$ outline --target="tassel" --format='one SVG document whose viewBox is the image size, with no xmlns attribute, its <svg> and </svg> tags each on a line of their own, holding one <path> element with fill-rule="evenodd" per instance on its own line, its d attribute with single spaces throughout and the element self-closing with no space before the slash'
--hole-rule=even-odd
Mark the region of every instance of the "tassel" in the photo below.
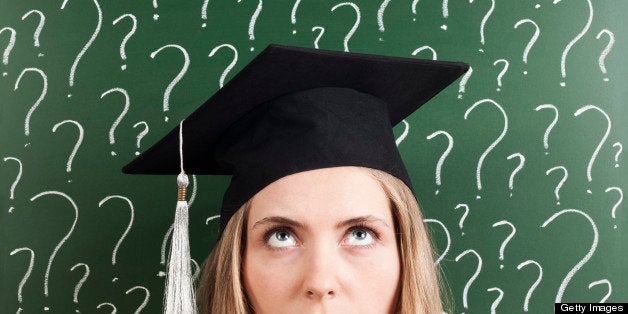
<svg viewBox="0 0 628 314">
<path fill-rule="evenodd" d="M 191 262 L 189 242 L 188 223 L 189 210 L 186 198 L 186 189 L 189 184 L 189 180 L 183 169 L 182 146 L 182 123 L 181 121 L 179 138 L 180 142 L 181 172 L 177 177 L 178 189 L 178 197 L 173 228 L 168 264 L 168 270 L 166 278 L 166 291 L 164 305 L 164 313 L 169 314 L 193 314 L 197 313 L 195 297 L 194 285 L 191 273 Z"/>
</svg>

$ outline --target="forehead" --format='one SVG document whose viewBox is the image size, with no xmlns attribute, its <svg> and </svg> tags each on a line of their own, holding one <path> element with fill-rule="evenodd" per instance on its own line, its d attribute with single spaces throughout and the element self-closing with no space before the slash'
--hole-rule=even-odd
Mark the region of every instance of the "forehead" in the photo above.
<svg viewBox="0 0 628 314">
<path fill-rule="evenodd" d="M 252 199 L 248 222 L 249 227 L 257 221 L 270 216 L 283 216 L 297 221 L 330 224 L 334 224 L 339 221 L 361 216 L 372 215 L 380 218 L 388 222 L 392 222 L 392 216 L 389 199 L 378 181 L 368 173 L 366 169 L 355 167 L 333 167 L 301 172 L 281 178 L 267 186 L 255 195 Z"/>
</svg>

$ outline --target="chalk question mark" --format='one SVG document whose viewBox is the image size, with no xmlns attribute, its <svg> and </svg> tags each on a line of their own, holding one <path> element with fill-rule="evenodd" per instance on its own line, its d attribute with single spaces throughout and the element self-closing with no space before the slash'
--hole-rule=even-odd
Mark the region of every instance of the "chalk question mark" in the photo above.
<svg viewBox="0 0 628 314">
<path fill-rule="evenodd" d="M 484 160 L 490 151 L 502 140 L 506 133 L 508 129 L 508 117 L 506 113 L 500 104 L 490 99 L 483 99 L 475 103 L 468 109 L 466 111 L 464 115 L 464 119 L 467 120 L 469 113 L 479 105 L 483 103 L 490 103 L 496 106 L 500 111 L 504 119 L 504 127 L 501 133 L 497 139 L 491 143 L 481 156 L 478 162 L 476 171 L 476 175 L 478 192 L 480 192 L 482 188 L 481 177 L 481 173 L 482 167 Z M 482 197 L 478 194 L 475 199 L 479 199 Z"/>
<path fill-rule="evenodd" d="M 292 8 L 291 13 L 291 21 L 292 25 L 295 25 L 296 23 L 296 13 L 298 8 L 301 1 L 302 0 L 296 0 Z M 296 29 L 293 28 L 292 35 L 293 33 L 293 35 L 297 33 Z"/>
<path fill-rule="evenodd" d="M 525 23 L 529 23 L 533 25 L 535 28 L 535 32 L 533 36 L 525 47 L 523 55 L 523 60 L 524 64 L 527 64 L 528 56 L 531 49 L 534 44 L 538 38 L 540 34 L 539 26 L 532 20 L 530 19 L 522 19 L 515 24 L 514 27 L 516 29 L 521 25 Z M 527 75 L 527 71 L 524 70 L 522 74 Z"/>
<path fill-rule="evenodd" d="M 152 5 L 153 3 L 153 8 L 156 9 L 158 8 L 158 4 L 157 0 L 153 0 Z M 153 20 L 156 21 L 159 19 L 159 14 L 155 13 L 153 15 Z"/>
<path fill-rule="evenodd" d="M 607 294 L 597 303 L 605 303 L 606 301 L 610 296 L 612 292 L 612 286 L 609 280 L 607 279 L 604 279 L 596 281 L 590 283 L 588 287 L 590 289 L 595 286 L 598 285 L 606 285 L 607 289 Z"/>
<path fill-rule="evenodd" d="M 459 221 L 459 226 L 462 231 L 463 227 L 463 224 L 469 212 L 469 206 L 466 204 L 456 204 L 458 205 L 454 208 L 456 209 L 460 208 L 464 208 L 465 211 L 461 217 Z M 462 232 L 462 236 L 466 235 L 464 234 L 466 233 Z"/>
<path fill-rule="evenodd" d="M 319 32 L 314 41 L 314 47 L 317 49 L 319 49 L 318 43 L 320 39 L 323 35 L 325 31 L 325 28 L 320 26 L 315 26 L 312 28 L 312 32 L 314 32 L 318 30 Z"/>
<path fill-rule="evenodd" d="M 122 111 L 112 125 L 109 131 L 109 141 L 111 145 L 115 144 L 115 139 L 114 134 L 115 130 L 128 111 L 130 106 L 130 98 L 126 90 L 121 88 L 117 87 L 108 90 L 101 94 L 101 100 L 105 96 L 111 93 L 116 92 L 121 93 L 125 98 L 125 103 L 124 107 Z M 111 151 L 111 155 L 113 156 L 117 155 L 115 151 Z"/>
<path fill-rule="evenodd" d="M 555 213 L 542 224 L 541 227 L 546 227 L 550 223 L 556 218 L 567 213 L 571 213 L 578 214 L 584 216 L 588 220 L 592 227 L 594 237 L 593 242 L 588 252 L 567 274 L 562 281 L 558 291 L 555 299 L 555 303 L 562 303 L 562 299 L 565 290 L 567 286 L 577 271 L 589 261 L 593 255 L 597 247 L 599 239 L 599 233 L 596 225 L 592 218 L 588 215 L 580 210 L 576 209 L 565 209 L 561 211 L 556 213 Z"/>
<path fill-rule="evenodd" d="M 431 134 L 426 137 L 429 141 L 433 138 L 438 135 L 444 135 L 448 140 L 448 146 L 439 159 L 437 163 L 436 170 L 436 185 L 439 186 L 441 185 L 441 172 L 444 161 L 452 150 L 454 143 L 453 137 L 446 131 L 439 130 Z M 439 194 L 439 189 L 435 190 L 435 195 Z"/>
<path fill-rule="evenodd" d="M 79 133 L 78 139 L 68 159 L 67 165 L 66 168 L 66 172 L 71 172 L 72 163 L 75 156 L 83 140 L 84 134 L 83 127 L 77 121 L 71 120 L 65 120 L 63 121 L 58 123 L 53 126 L 52 131 L 56 132 L 57 128 L 62 125 L 67 123 L 71 123 L 75 125 L 78 129 Z"/>
<path fill-rule="evenodd" d="M 431 47 L 426 45 L 418 48 L 412 52 L 412 55 L 415 56 L 419 53 L 424 50 L 428 50 L 431 51 L 432 55 L 432 60 L 437 60 L 437 54 L 435 50 Z"/>
<path fill-rule="evenodd" d="M 564 80 L 566 77 L 566 59 L 569 52 L 575 43 L 582 38 L 589 29 L 591 25 L 593 17 L 593 8 L 591 0 L 586 0 L 588 4 L 589 8 L 589 16 L 587 22 L 585 26 L 582 30 L 577 36 L 573 38 L 565 48 L 561 56 L 561 75 L 563 80 L 559 85 L 565 88 L 566 84 Z M 554 0 L 553 3 L 554 4 L 561 2 L 561 0 Z"/>
<path fill-rule="evenodd" d="M 167 87 L 164 93 L 163 102 L 163 111 L 165 112 L 169 110 L 169 102 L 170 94 L 175 85 L 177 84 L 186 73 L 190 63 L 190 59 L 188 54 L 186 50 L 182 47 L 178 45 L 174 44 L 171 44 L 163 46 L 150 54 L 150 58 L 154 59 L 156 55 L 164 49 L 169 48 L 175 48 L 181 51 L 184 57 L 184 64 L 182 68 L 175 78 L 173 79 Z M 168 122 L 168 118 L 166 115 L 163 121 Z"/>
<path fill-rule="evenodd" d="M 557 201 L 557 205 L 560 205 L 560 197 L 559 192 L 564 183 L 567 179 L 568 177 L 568 173 L 567 169 L 563 166 L 557 166 L 552 168 L 551 168 L 546 171 L 546 175 L 548 175 L 552 172 L 558 170 L 562 170 L 563 172 L 563 176 L 555 188 L 554 193 Z"/>
<path fill-rule="evenodd" d="M 117 309 L 114 304 L 107 302 L 105 302 L 100 304 L 95 308 L 100 309 L 100 308 L 105 306 L 109 306 L 111 307 L 111 311 L 110 314 L 116 314 L 117 310 Z"/>
<path fill-rule="evenodd" d="M 498 292 L 498 296 L 492 303 L 490 308 L 491 314 L 495 314 L 498 307 L 500 303 L 503 298 L 504 293 L 503 290 L 497 287 L 493 287 L 486 290 L 489 292 L 494 291 Z"/>
<path fill-rule="evenodd" d="M 616 211 L 619 205 L 622 203 L 623 199 L 623 192 L 621 188 L 617 187 L 610 187 L 605 190 L 606 194 L 607 193 L 610 191 L 615 191 L 619 193 L 619 198 L 617 202 L 613 206 L 611 214 L 613 219 L 617 218 L 616 217 Z M 616 229 L 618 225 L 614 225 L 614 229 Z"/>
<path fill-rule="evenodd" d="M 69 82 L 69 86 L 73 88 L 75 75 L 78 64 L 82 57 L 93 43 L 100 31 L 102 24 L 102 11 L 99 4 L 97 0 L 93 0 L 94 3 L 98 12 L 98 22 L 95 30 L 90 38 L 76 57 L 74 61 L 70 71 Z M 68 1 L 69 0 L 64 0 L 60 9 L 63 10 Z M 68 94 L 68 97 L 71 97 L 71 94 Z"/>
<path fill-rule="evenodd" d="M 37 68 L 26 68 L 21 72 L 16 81 L 14 87 L 14 91 L 19 88 L 19 84 L 24 74 L 28 72 L 33 72 L 38 73 L 41 77 L 43 81 L 43 86 L 42 91 L 39 97 L 36 102 L 32 105 L 27 114 L 25 119 L 24 130 L 25 135 L 29 137 L 30 131 L 30 120 L 33 113 L 38 106 L 45 97 L 47 92 L 48 84 L 47 77 L 45 73 L 41 70 Z M 28 142 L 25 146 L 28 146 Z"/>
<path fill-rule="evenodd" d="M 613 144 L 613 147 L 618 147 L 618 150 L 614 157 L 615 163 L 615 168 L 617 168 L 619 167 L 618 160 L 619 156 L 622 152 L 623 148 L 622 144 L 618 142 L 617 142 Z"/>
<path fill-rule="evenodd" d="M 133 24 L 132 25 L 132 29 L 126 35 L 123 39 L 120 46 L 120 55 L 122 60 L 126 60 L 126 56 L 125 49 L 126 44 L 130 38 L 135 32 L 137 28 L 137 21 L 136 17 L 132 14 L 124 14 L 112 22 L 113 25 L 115 25 L 121 20 L 124 18 L 130 18 Z M 120 66 L 123 71 L 127 68 L 126 64 L 124 64 Z"/>
<path fill-rule="evenodd" d="M 520 153 L 514 153 L 507 157 L 508 160 L 517 157 L 519 158 L 519 164 L 513 171 L 510 176 L 509 181 L 510 197 L 512 197 L 512 192 L 514 188 L 514 178 L 517 173 L 524 167 L 525 163 L 525 156 L 524 156 Z"/>
<path fill-rule="evenodd" d="M 445 249 L 441 255 L 437 258 L 434 264 L 435 266 L 439 264 L 444 257 L 445 257 L 449 250 L 451 245 L 451 238 L 448 230 L 446 226 L 441 221 L 434 219 L 423 219 L 424 223 L 426 223 L 426 224 L 431 222 L 436 223 L 440 226 L 441 226 L 446 235 L 447 243 Z"/>
<path fill-rule="evenodd" d="M 511 232 L 510 233 L 502 243 L 500 247 L 499 253 L 499 257 L 500 261 L 504 261 L 504 251 L 506 246 L 516 233 L 516 228 L 513 224 L 508 221 L 504 220 L 497 222 L 492 225 L 494 228 L 498 226 L 505 225 L 509 226 L 511 228 Z M 500 269 L 503 269 L 504 265 L 500 263 Z"/>
<path fill-rule="evenodd" d="M 383 18 L 384 13 L 387 7 L 391 0 L 383 0 L 383 2 L 381 3 L 377 12 L 377 21 L 379 28 L 380 33 L 381 32 L 385 32 L 385 28 Z M 379 40 L 383 42 L 383 40 L 380 36 Z"/>
<path fill-rule="evenodd" d="M 602 52 L 598 60 L 599 66 L 603 74 L 607 74 L 607 70 L 605 66 L 605 59 L 608 54 L 612 48 L 615 42 L 614 34 L 610 31 L 608 29 L 604 29 L 598 33 L 596 37 L 596 39 L 600 39 L 600 38 L 603 34 L 607 34 L 609 37 L 609 42 L 605 48 Z M 603 78 L 603 80 L 607 82 L 610 80 L 608 77 Z"/>
<path fill-rule="evenodd" d="M 485 25 L 495 8 L 495 0 L 491 0 L 491 6 L 490 8 L 484 16 L 482 20 L 480 28 L 480 33 L 482 47 L 485 43 L 485 34 L 484 36 Z M 485 51 L 481 48 L 478 50 L 483 53 Z M 469 0 L 469 3 L 473 3 L 474 0 Z"/>
<path fill-rule="evenodd" d="M 253 41 L 254 40 L 255 40 L 254 30 L 255 24 L 262 10 L 263 6 L 262 0 L 259 0 L 258 5 L 256 9 L 252 15 L 249 24 L 248 32 L 249 36 L 249 40 Z M 250 51 L 254 51 L 254 47 L 250 47 Z M 240 0 L 236 1 L 239 3 L 242 1 Z"/>
<path fill-rule="evenodd" d="M 526 294 L 523 307 L 524 311 L 528 311 L 530 299 L 534 291 L 539 284 L 542 279 L 543 275 L 543 270 L 540 264 L 537 262 L 533 260 L 525 260 L 527 261 L 521 263 L 517 265 L 517 269 L 520 270 L 524 267 L 531 264 L 536 266 L 538 270 L 539 274 L 536 280 L 531 286 Z"/>
<path fill-rule="evenodd" d="M 21 161 L 17 158 L 13 157 L 6 157 L 2 160 L 5 162 L 8 160 L 12 160 L 17 162 L 19 166 L 18 171 L 17 177 L 16 178 L 12 184 L 10 190 L 10 199 L 13 200 L 14 198 L 14 193 L 15 189 L 21 178 L 22 174 L 22 165 Z"/>
<path fill-rule="evenodd" d="M 10 36 L 9 43 L 5 49 L 3 53 L 2 62 L 4 65 L 8 65 L 9 60 L 9 56 L 15 44 L 16 40 L 16 32 L 13 28 L 9 27 L 5 27 L 1 29 L 0 30 L 0 36 L 4 31 L 8 31 L 10 32 Z M 5 76 L 9 74 L 7 72 L 3 72 L 3 76 Z"/>
<path fill-rule="evenodd" d="M 144 291 L 145 295 L 143 301 L 134 312 L 135 313 L 141 313 L 148 303 L 150 297 L 150 293 L 148 289 L 142 286 L 135 286 L 126 291 L 125 294 L 129 295 L 128 294 L 136 290 L 139 290 Z"/>
<path fill-rule="evenodd" d="M 136 144 L 138 151 L 135 152 L 135 155 L 139 155 L 140 142 L 143 138 L 149 132 L 149 128 L 147 123 L 144 121 L 140 121 L 133 125 L 133 128 L 135 128 L 139 126 L 139 125 L 143 125 L 145 127 L 144 130 L 137 135 L 137 140 Z"/>
<path fill-rule="evenodd" d="M 201 26 L 203 28 L 205 28 L 207 25 L 206 20 L 207 22 L 207 12 L 209 1 L 210 0 L 204 0 L 201 9 L 201 19 L 204 21 Z"/>
<path fill-rule="evenodd" d="M 549 134 L 553 128 L 556 124 L 558 120 L 559 115 L 558 110 L 554 105 L 550 104 L 544 104 L 536 107 L 534 111 L 538 111 L 542 109 L 550 109 L 554 111 L 554 118 L 550 125 L 546 128 L 543 139 L 543 143 L 545 150 L 545 155 L 549 154 L 548 150 L 549 146 L 548 141 Z"/>
<path fill-rule="evenodd" d="M 606 118 L 607 122 L 607 129 L 602 139 L 599 143 L 589 161 L 587 168 L 587 178 L 590 184 L 592 180 L 591 172 L 593 164 L 602 146 L 605 142 L 610 132 L 611 128 L 611 121 L 608 115 L 605 111 L 594 105 L 586 105 L 579 109 L 574 113 L 574 116 L 578 116 L 584 112 L 589 110 L 593 110 L 593 109 L 598 111 Z M 587 193 L 591 194 L 592 193 L 590 189 L 587 189 Z"/>
<path fill-rule="evenodd" d="M 502 69 L 497 78 L 498 86 L 499 87 L 495 90 L 500 91 L 501 89 L 502 83 L 502 79 L 503 75 L 507 72 L 509 66 L 509 62 L 507 60 L 503 59 L 498 59 L 500 60 L 496 60 L 493 64 L 495 67 L 497 64 L 498 63 L 503 63 L 504 65 L 503 69 Z"/>
<path fill-rule="evenodd" d="M 73 297 L 73 302 L 77 304 L 78 304 L 78 294 L 80 289 L 89 276 L 90 272 L 90 269 L 88 265 L 84 263 L 76 263 L 71 269 L 71 271 L 74 271 L 77 267 L 82 266 L 85 268 L 85 273 L 84 273 L 82 278 L 79 280 L 75 286 Z"/>
<path fill-rule="evenodd" d="M 458 99 L 462 99 L 463 95 L 465 92 L 467 82 L 471 76 L 473 72 L 473 69 L 470 65 L 469 69 L 465 75 L 463 76 L 459 85 L 459 90 Z"/>
<path fill-rule="evenodd" d="M 120 246 L 126 237 L 130 230 L 132 226 L 134 219 L 134 209 L 133 204 L 130 199 L 124 196 L 118 195 L 109 195 L 101 200 L 98 204 L 99 208 L 106 202 L 112 199 L 120 199 L 127 202 L 130 209 L 130 218 L 129 223 L 123 234 L 121 236 L 115 246 L 112 253 L 112 265 L 116 265 L 116 256 Z"/>
<path fill-rule="evenodd" d="M 18 248 L 13 250 L 10 254 L 12 256 L 22 251 L 29 252 L 30 254 L 30 259 L 28 268 L 18 287 L 18 291 L 17 293 L 18 297 L 18 301 L 19 303 L 23 303 L 22 291 L 24 286 L 26 282 L 29 278 L 32 272 L 34 265 L 35 254 L 33 250 L 27 247 L 21 247 L 23 248 Z"/>
<path fill-rule="evenodd" d="M 66 194 L 62 192 L 56 191 L 45 191 L 33 196 L 30 200 L 31 202 L 43 196 L 50 195 L 57 195 L 62 197 L 69 201 L 72 206 L 74 210 L 75 217 L 72 226 L 68 232 L 57 245 L 54 250 L 49 259 L 45 274 L 44 287 L 44 293 L 47 298 L 49 294 L 48 285 L 51 266 L 58 251 L 71 235 L 76 225 L 78 218 L 78 208 L 72 198 Z"/>
<path fill-rule="evenodd" d="M 467 282 L 463 290 L 463 305 L 465 309 L 468 309 L 468 290 L 480 273 L 482 268 L 482 259 L 480 255 L 476 251 L 472 249 L 467 249 L 456 257 L 455 260 L 457 262 L 463 257 L 468 254 L 471 254 L 475 256 L 477 260 L 477 264 L 475 272 Z"/>
<path fill-rule="evenodd" d="M 404 130 L 401 135 L 397 138 L 395 142 L 397 147 L 399 146 L 401 142 L 403 142 L 407 136 L 409 132 L 410 126 L 406 120 L 404 119 L 403 118 L 402 122 L 404 126 Z"/>
<path fill-rule="evenodd" d="M 31 10 L 29 11 L 23 15 L 21 19 L 24 20 L 29 16 L 32 14 L 37 14 L 39 17 L 39 22 L 34 32 L 33 38 L 35 47 L 40 47 L 40 43 L 39 38 L 42 30 L 45 24 L 45 17 L 43 13 L 41 11 L 37 10 Z M 40 57 L 44 56 L 44 54 L 39 52 L 38 57 Z"/>
<path fill-rule="evenodd" d="M 350 2 L 344 2 L 336 5 L 331 9 L 332 12 L 336 10 L 338 8 L 342 6 L 349 6 L 353 8 L 356 13 L 356 21 L 353 26 L 350 30 L 345 37 L 343 41 L 344 49 L 345 52 L 349 52 L 348 43 L 349 40 L 353 35 L 357 29 L 360 23 L 361 17 L 360 11 L 358 6 L 354 3 Z"/>
<path fill-rule="evenodd" d="M 211 49 L 213 50 L 209 53 L 208 57 L 213 57 L 218 50 L 222 48 L 229 48 L 234 54 L 234 56 L 231 62 L 226 68 L 221 75 L 220 79 L 219 80 L 219 85 L 221 89 L 224 85 L 224 82 L 226 77 L 238 61 L 238 52 L 236 48 L 232 45 L 230 44 L 223 44 Z"/>
</svg>

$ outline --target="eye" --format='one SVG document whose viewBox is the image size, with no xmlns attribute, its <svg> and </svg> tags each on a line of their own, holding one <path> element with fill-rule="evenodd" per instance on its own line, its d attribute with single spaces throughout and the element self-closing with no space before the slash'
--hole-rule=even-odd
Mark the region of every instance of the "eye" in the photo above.
<svg viewBox="0 0 628 314">
<path fill-rule="evenodd" d="M 350 230 L 349 235 L 347 239 L 347 244 L 350 245 L 363 246 L 370 245 L 374 243 L 374 232 L 369 229 L 365 227 L 357 227 Z"/>
<path fill-rule="evenodd" d="M 287 247 L 296 245 L 296 241 L 292 235 L 289 230 L 283 229 L 277 229 L 270 232 L 267 237 L 267 243 L 272 247 Z"/>
</svg>

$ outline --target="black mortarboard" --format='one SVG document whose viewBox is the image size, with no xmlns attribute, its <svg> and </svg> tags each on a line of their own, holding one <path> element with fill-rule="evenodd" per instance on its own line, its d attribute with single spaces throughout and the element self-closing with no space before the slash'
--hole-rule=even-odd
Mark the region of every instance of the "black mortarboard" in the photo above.
<svg viewBox="0 0 628 314">
<path fill-rule="evenodd" d="M 338 166 L 362 166 L 382 170 L 396 176 L 412 188 L 409 176 L 397 150 L 392 128 L 468 70 L 468 65 L 460 62 L 438 61 L 314 49 L 271 44 L 257 56 L 215 94 L 183 121 L 183 163 L 186 174 L 199 174 L 234 175 L 224 197 L 221 212 L 221 231 L 236 210 L 265 186 L 286 175 L 308 170 Z M 179 130 L 175 128 L 158 142 L 123 168 L 123 172 L 133 174 L 179 174 Z"/>
</svg>

